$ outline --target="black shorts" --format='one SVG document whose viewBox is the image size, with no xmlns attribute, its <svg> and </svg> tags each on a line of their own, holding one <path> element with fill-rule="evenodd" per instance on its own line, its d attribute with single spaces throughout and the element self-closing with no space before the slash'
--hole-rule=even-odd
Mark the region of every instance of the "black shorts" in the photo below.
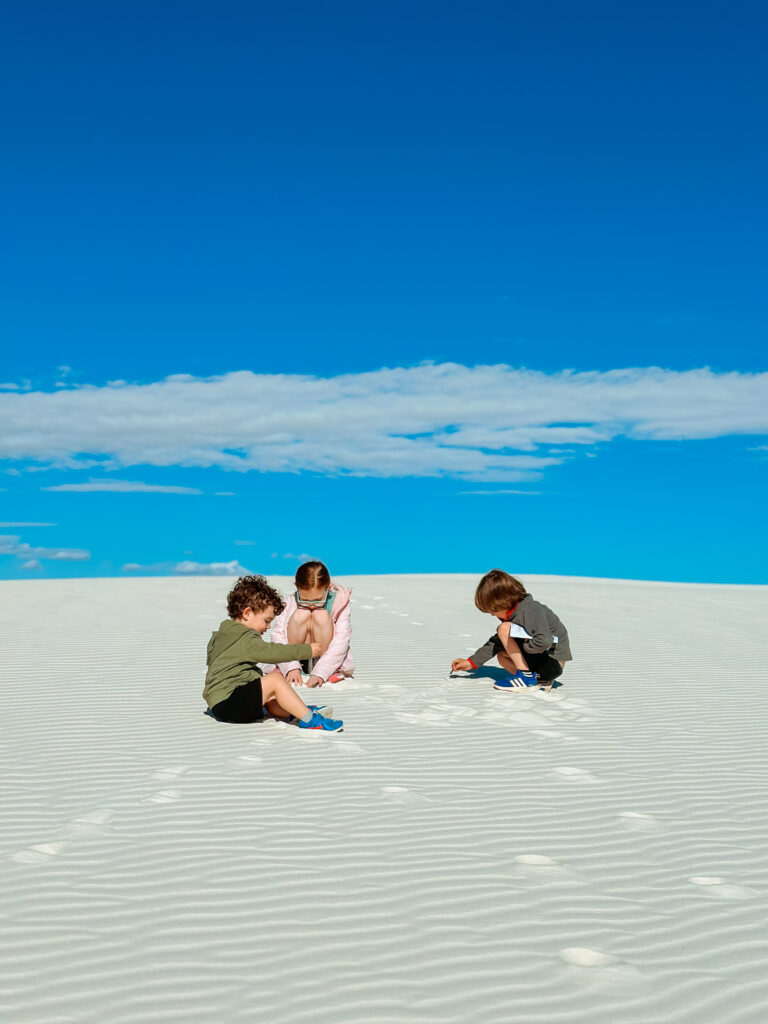
<svg viewBox="0 0 768 1024">
<path fill-rule="evenodd" d="M 558 660 L 548 651 L 536 653 L 530 653 L 521 646 L 521 652 L 531 670 L 535 672 L 541 680 L 547 682 L 552 681 L 559 677 L 563 672 L 563 668 Z"/>
<path fill-rule="evenodd" d="M 231 723 L 243 724 L 262 721 L 264 717 L 261 680 L 255 679 L 235 688 L 231 695 L 211 708 L 211 714 L 219 721 Z"/>
</svg>

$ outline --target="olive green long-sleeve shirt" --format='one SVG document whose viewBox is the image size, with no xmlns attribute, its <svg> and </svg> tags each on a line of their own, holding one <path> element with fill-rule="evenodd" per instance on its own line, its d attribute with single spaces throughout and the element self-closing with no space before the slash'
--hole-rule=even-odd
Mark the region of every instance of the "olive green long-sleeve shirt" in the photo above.
<svg viewBox="0 0 768 1024">
<path fill-rule="evenodd" d="M 202 696 L 210 708 L 228 698 L 236 688 L 262 676 L 258 663 L 274 664 L 310 658 L 312 651 L 309 644 L 269 644 L 257 631 L 228 618 L 222 622 L 218 630 L 213 632 L 207 648 L 207 672 Z"/>
</svg>

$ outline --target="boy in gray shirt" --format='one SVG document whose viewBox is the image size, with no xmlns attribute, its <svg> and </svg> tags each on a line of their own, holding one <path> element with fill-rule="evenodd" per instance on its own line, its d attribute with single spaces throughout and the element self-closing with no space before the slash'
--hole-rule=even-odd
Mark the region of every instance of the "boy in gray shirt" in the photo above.
<svg viewBox="0 0 768 1024">
<path fill-rule="evenodd" d="M 493 569 L 482 578 L 476 590 L 475 603 L 479 610 L 486 612 L 501 620 L 497 632 L 469 658 L 453 659 L 452 671 L 467 671 L 478 668 L 496 656 L 500 665 L 510 672 L 510 676 L 494 683 L 496 689 L 504 691 L 521 690 L 537 685 L 551 686 L 553 681 L 561 675 L 566 661 L 572 660 L 568 634 L 562 622 L 550 608 L 534 600 L 520 581 L 501 570 Z"/>
</svg>

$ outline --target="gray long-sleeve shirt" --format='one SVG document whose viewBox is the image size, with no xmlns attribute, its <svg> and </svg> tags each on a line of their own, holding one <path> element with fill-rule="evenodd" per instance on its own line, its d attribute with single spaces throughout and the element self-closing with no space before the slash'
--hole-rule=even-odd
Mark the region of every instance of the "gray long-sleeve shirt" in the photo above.
<svg viewBox="0 0 768 1024">
<path fill-rule="evenodd" d="M 508 621 L 525 629 L 531 639 L 522 639 L 522 651 L 534 654 L 549 652 L 559 661 L 568 661 L 572 659 L 568 634 L 564 625 L 551 609 L 542 603 L 536 601 L 528 593 L 518 604 Z M 496 633 L 489 640 L 467 659 L 476 667 L 481 666 L 499 654 L 504 649 Z"/>
</svg>

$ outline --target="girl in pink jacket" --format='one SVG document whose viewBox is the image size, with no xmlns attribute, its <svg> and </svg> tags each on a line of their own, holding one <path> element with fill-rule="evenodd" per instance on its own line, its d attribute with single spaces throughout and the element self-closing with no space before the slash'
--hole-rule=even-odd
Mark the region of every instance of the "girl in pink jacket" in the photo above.
<svg viewBox="0 0 768 1024">
<path fill-rule="evenodd" d="M 273 621 L 271 636 L 272 643 L 321 643 L 322 655 L 306 666 L 310 676 L 306 685 L 310 687 L 320 686 L 325 682 L 337 682 L 354 673 L 354 663 L 350 650 L 351 627 L 350 606 L 351 590 L 332 583 L 328 570 L 322 562 L 312 561 L 299 566 L 295 578 L 296 592 L 286 599 L 284 611 Z M 291 685 L 301 685 L 302 675 L 300 662 L 290 662 L 278 666 Z"/>
</svg>

